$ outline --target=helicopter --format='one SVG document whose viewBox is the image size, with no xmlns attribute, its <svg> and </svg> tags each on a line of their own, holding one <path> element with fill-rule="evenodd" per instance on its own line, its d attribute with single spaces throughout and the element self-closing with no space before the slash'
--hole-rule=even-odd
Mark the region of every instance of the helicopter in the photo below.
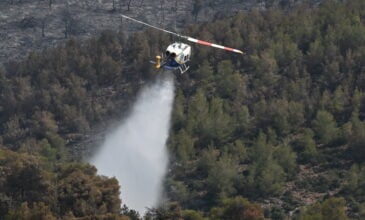
<svg viewBox="0 0 365 220">
<path fill-rule="evenodd" d="M 190 67 L 186 63 L 190 61 L 191 53 L 191 46 L 185 43 L 181 42 L 174 42 L 167 47 L 165 51 L 165 56 L 161 55 L 157 55 L 155 58 L 155 61 L 149 61 L 153 63 L 156 69 L 162 69 L 160 68 L 171 70 L 179 70 L 181 74 L 185 73 Z M 186 36 L 158 27 L 152 25 L 138 20 L 125 15 L 121 14 L 121 17 L 149 27 L 163 32 L 177 36 L 181 39 L 184 39 L 188 41 L 202 45 L 208 46 L 240 54 L 245 54 L 241 50 L 228 47 L 216 44 Z"/>
</svg>

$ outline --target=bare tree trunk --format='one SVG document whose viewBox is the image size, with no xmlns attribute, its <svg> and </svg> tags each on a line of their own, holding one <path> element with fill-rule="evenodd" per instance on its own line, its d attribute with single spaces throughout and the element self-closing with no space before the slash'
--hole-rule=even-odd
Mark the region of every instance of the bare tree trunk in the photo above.
<svg viewBox="0 0 365 220">
<path fill-rule="evenodd" d="M 116 6 L 115 1 L 116 0 L 113 0 L 112 5 L 113 8 L 112 9 L 114 12 L 116 9 L 115 4 Z"/>
<path fill-rule="evenodd" d="M 46 22 L 45 18 L 43 19 L 42 20 L 42 25 L 41 23 L 42 33 L 42 37 L 45 37 L 45 30 Z"/>
<path fill-rule="evenodd" d="M 122 9 L 122 0 L 117 1 L 119 2 L 119 11 L 123 10 Z"/>
<path fill-rule="evenodd" d="M 65 26 L 64 35 L 66 39 L 68 38 L 69 24 L 68 20 L 66 18 L 65 22 Z"/>
<path fill-rule="evenodd" d="M 131 10 L 130 9 L 130 7 L 132 0 L 129 0 L 127 7 L 127 11 Z"/>
<path fill-rule="evenodd" d="M 123 17 L 120 17 L 120 21 L 119 30 L 121 33 L 123 29 Z"/>
<path fill-rule="evenodd" d="M 66 9 L 63 14 L 63 18 L 65 27 L 65 31 L 64 32 L 65 38 L 68 38 L 69 33 L 70 29 L 70 19 L 71 13 L 70 15 L 69 4 L 67 0 L 66 2 Z"/>
<path fill-rule="evenodd" d="M 177 0 L 175 0 L 174 13 L 175 14 L 174 19 L 174 31 L 177 31 L 177 20 L 178 14 L 177 16 L 178 11 L 178 7 Z"/>
<path fill-rule="evenodd" d="M 162 20 L 161 24 L 163 25 L 165 20 L 165 14 L 163 6 L 164 6 L 164 0 L 160 0 L 160 9 L 162 13 Z"/>
</svg>

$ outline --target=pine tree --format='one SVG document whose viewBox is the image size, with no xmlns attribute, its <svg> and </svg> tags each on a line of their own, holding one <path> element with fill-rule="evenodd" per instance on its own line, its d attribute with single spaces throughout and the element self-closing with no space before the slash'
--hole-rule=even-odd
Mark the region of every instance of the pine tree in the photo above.
<svg viewBox="0 0 365 220">
<path fill-rule="evenodd" d="M 336 122 L 332 114 L 328 112 L 323 110 L 319 110 L 317 113 L 315 120 L 313 122 L 313 128 L 320 143 L 325 145 L 329 144 L 334 141 L 338 138 L 338 133 L 339 131 L 337 127 Z"/>
</svg>

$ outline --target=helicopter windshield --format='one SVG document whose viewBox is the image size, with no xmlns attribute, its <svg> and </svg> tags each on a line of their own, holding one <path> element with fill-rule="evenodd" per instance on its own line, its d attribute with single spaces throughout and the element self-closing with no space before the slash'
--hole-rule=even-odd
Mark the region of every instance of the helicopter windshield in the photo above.
<svg viewBox="0 0 365 220">
<path fill-rule="evenodd" d="M 175 58 L 176 57 L 176 53 L 172 52 L 171 54 L 170 51 L 167 50 L 165 53 L 167 58 Z"/>
</svg>

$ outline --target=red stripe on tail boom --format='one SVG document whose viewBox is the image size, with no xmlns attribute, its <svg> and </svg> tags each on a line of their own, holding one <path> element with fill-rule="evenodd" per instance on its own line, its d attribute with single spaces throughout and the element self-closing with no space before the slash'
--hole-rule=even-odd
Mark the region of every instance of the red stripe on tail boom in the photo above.
<svg viewBox="0 0 365 220">
<path fill-rule="evenodd" d="M 197 43 L 200 44 L 208 46 L 211 46 L 213 44 L 205 41 L 199 40 L 198 39 Z"/>
</svg>

